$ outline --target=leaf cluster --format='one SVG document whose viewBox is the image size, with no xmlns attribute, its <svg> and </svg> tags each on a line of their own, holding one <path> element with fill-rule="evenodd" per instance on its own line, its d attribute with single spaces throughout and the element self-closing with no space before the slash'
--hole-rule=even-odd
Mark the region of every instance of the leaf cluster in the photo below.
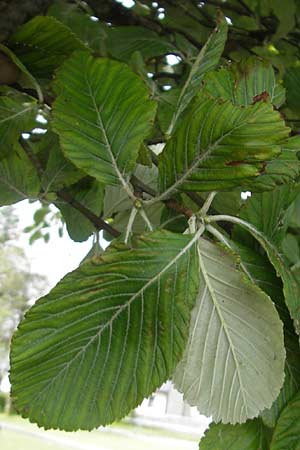
<svg viewBox="0 0 300 450">
<path fill-rule="evenodd" d="M 20 414 L 44 427 L 69 430 L 90 429 L 113 422 L 129 413 L 166 380 L 171 378 L 186 400 L 215 421 L 201 442 L 201 449 L 297 449 L 299 394 L 300 269 L 299 110 L 299 2 L 290 0 L 284 9 L 279 2 L 252 1 L 156 2 L 142 1 L 127 9 L 114 2 L 53 1 L 46 15 L 36 16 L 14 31 L 0 47 L 1 55 L 13 76 L 0 75 L 0 206 L 9 205 L 27 198 L 43 202 L 31 229 L 33 239 L 49 236 L 51 205 L 57 207 L 72 240 L 79 242 L 102 230 L 111 244 L 104 253 L 98 242 L 78 269 L 64 277 L 50 293 L 40 299 L 26 314 L 13 338 L 11 352 L 12 398 Z M 252 194 L 246 201 L 245 192 Z"/>
</svg>

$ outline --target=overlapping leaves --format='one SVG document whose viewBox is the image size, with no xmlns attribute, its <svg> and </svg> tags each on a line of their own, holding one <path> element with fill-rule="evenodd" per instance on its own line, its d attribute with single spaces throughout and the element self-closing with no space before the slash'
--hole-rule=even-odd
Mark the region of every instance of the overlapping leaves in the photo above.
<svg viewBox="0 0 300 450">
<path fill-rule="evenodd" d="M 181 356 L 186 342 L 190 313 L 198 287 L 196 236 L 178 235 L 167 232 L 154 232 L 139 238 L 132 248 L 118 244 L 98 259 L 87 262 L 68 275 L 45 297 L 39 300 L 26 315 L 14 337 L 11 356 L 11 369 L 12 395 L 16 405 L 21 414 L 42 426 L 70 430 L 81 428 L 88 429 L 109 423 L 124 416 L 170 376 Z"/>
</svg>

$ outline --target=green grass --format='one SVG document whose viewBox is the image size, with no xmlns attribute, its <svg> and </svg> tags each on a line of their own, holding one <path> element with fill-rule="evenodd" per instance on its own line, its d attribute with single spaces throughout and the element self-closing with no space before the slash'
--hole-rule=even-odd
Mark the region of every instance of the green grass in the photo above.
<svg viewBox="0 0 300 450">
<path fill-rule="evenodd" d="M 0 413 L 0 422 L 19 428 L 16 430 L 10 430 L 4 429 L 0 430 L 0 434 L 1 450 L 63 450 L 87 447 L 85 448 L 104 450 L 141 450 L 156 450 L 162 448 L 165 450 L 197 450 L 198 446 L 197 442 L 188 442 L 186 436 L 184 441 L 182 433 L 171 432 L 138 427 L 123 423 L 114 425 L 98 431 L 87 432 L 81 431 L 70 433 L 51 430 L 46 431 L 18 416 L 6 416 Z M 49 438 L 59 440 L 55 442 L 51 442 Z"/>
</svg>

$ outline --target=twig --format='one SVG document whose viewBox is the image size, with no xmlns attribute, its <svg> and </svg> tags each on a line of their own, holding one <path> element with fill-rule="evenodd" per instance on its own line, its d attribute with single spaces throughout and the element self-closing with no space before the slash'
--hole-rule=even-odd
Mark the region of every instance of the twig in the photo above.
<svg viewBox="0 0 300 450">
<path fill-rule="evenodd" d="M 111 234 L 114 237 L 118 237 L 121 233 L 117 230 L 112 227 L 86 207 L 75 199 L 72 196 L 66 189 L 62 189 L 56 192 L 57 197 L 63 200 L 75 209 L 80 212 L 95 226 L 96 230 L 104 230 Z M 40 161 L 27 142 L 21 139 L 20 142 L 21 146 L 28 157 L 34 166 L 37 172 L 40 179 L 44 176 L 44 170 Z"/>
</svg>

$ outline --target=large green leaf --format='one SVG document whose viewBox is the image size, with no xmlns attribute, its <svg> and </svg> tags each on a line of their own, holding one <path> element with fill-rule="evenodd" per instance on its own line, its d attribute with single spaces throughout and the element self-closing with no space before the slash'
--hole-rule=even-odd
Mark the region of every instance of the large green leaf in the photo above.
<svg viewBox="0 0 300 450">
<path fill-rule="evenodd" d="M 10 38 L 9 45 L 21 61 L 30 71 L 35 76 L 42 79 L 47 79 L 51 78 L 53 71 L 63 63 L 66 58 L 76 50 L 86 49 L 84 43 L 67 27 L 53 17 L 48 16 L 36 16 L 17 30 L 15 34 Z"/>
<path fill-rule="evenodd" d="M 104 189 L 103 185 L 96 180 L 87 178 L 80 181 L 75 185 L 68 187 L 67 191 L 70 196 L 75 200 L 98 216 L 100 216 L 102 210 L 103 204 Z M 87 240 L 96 229 L 89 219 L 88 219 L 79 211 L 69 203 L 68 203 L 61 200 L 56 202 L 56 206 L 59 208 L 66 223 L 68 233 L 71 239 L 77 242 L 81 242 Z"/>
<path fill-rule="evenodd" d="M 227 68 L 222 68 L 218 71 L 208 73 L 204 81 L 205 90 L 212 96 L 216 98 L 222 98 L 227 100 L 231 100 L 233 104 L 244 106 L 251 105 L 260 94 L 267 93 L 271 103 L 278 107 L 285 101 L 285 92 L 283 87 L 276 83 L 274 71 L 270 63 L 258 60 L 257 58 L 248 58 L 237 64 L 232 65 Z"/>
<path fill-rule="evenodd" d="M 4 86 L 0 88 L 0 159 L 7 154 L 10 153 L 13 145 L 19 138 L 22 132 L 29 131 L 36 126 L 35 120 L 38 108 L 36 99 L 26 94 L 21 93 L 12 88 Z"/>
<path fill-rule="evenodd" d="M 159 161 L 160 179 L 160 191 L 166 194 L 177 189 L 199 191 L 224 190 L 250 183 L 251 179 L 257 177 L 264 168 L 265 161 L 273 158 L 280 153 L 280 144 L 287 138 L 289 130 L 285 125 L 278 112 L 274 111 L 270 104 L 260 103 L 246 107 L 235 106 L 229 101 L 221 101 L 217 99 L 212 99 L 202 95 L 196 99 L 191 110 L 184 118 L 173 136 L 167 143 Z"/>
<path fill-rule="evenodd" d="M 300 417 L 299 413 L 300 409 L 300 392 L 298 392 L 283 410 L 279 418 L 276 426 L 274 432 L 270 447 L 270 450 L 300 450 L 300 442 L 299 438 L 300 432 Z"/>
<path fill-rule="evenodd" d="M 169 42 L 154 32 L 146 28 L 139 26 L 120 26 L 116 27 L 113 27 L 107 30 L 107 47 L 108 51 L 112 56 L 125 62 L 128 62 L 134 52 L 138 51 L 147 59 L 157 56 L 169 53 L 173 53 L 175 50 L 174 46 Z"/>
<path fill-rule="evenodd" d="M 175 386 L 184 393 L 184 397 L 191 405 L 198 406 L 199 412 L 212 417 L 214 421 L 233 424 L 245 422 L 249 418 L 255 417 L 266 407 L 270 407 L 278 395 L 283 382 L 285 353 L 284 348 L 282 323 L 270 298 L 256 286 L 250 283 L 236 267 L 236 259 L 217 246 L 201 238 L 199 244 L 200 278 L 200 290 L 192 315 L 189 340 L 184 355 L 175 372 L 174 378 Z"/>
<path fill-rule="evenodd" d="M 11 357 L 11 367 L 12 397 L 16 406 L 23 416 L 47 428 L 59 428 L 67 430 L 88 429 L 104 425 L 122 417 L 169 378 L 182 355 L 187 338 L 190 315 L 199 283 L 196 240 L 198 236 L 179 235 L 161 231 L 141 236 L 130 248 L 118 242 L 99 258 L 86 263 L 68 275 L 45 297 L 39 300 L 26 315 L 13 339 Z"/>
<path fill-rule="evenodd" d="M 254 420 L 248 421 L 244 424 L 230 425 L 225 425 L 221 423 L 217 424 L 211 424 L 209 428 L 200 442 L 199 445 L 200 450 L 269 450 L 270 432 L 258 418 Z"/>
<path fill-rule="evenodd" d="M 191 69 L 187 79 L 181 91 L 178 91 L 178 96 L 176 101 L 174 103 L 174 95 L 171 91 L 172 103 L 174 108 L 167 131 L 170 134 L 173 130 L 181 114 L 187 107 L 193 98 L 198 92 L 205 74 L 210 71 L 216 68 L 224 49 L 225 44 L 227 37 L 228 26 L 226 20 L 221 20 L 217 27 L 213 32 L 201 50 L 194 63 Z M 164 99 L 165 104 L 169 102 Z"/>
<path fill-rule="evenodd" d="M 125 184 L 124 178 L 133 170 L 138 155 L 139 148 L 151 128 L 156 108 L 156 104 L 148 99 L 148 93 L 145 85 L 125 64 L 104 58 L 100 59 L 93 58 L 86 53 L 78 52 L 69 58 L 58 73 L 56 84 L 56 89 L 59 95 L 53 106 L 54 114 L 53 126 L 59 135 L 64 153 L 74 164 L 101 182 L 114 185 Z"/>
<path fill-rule="evenodd" d="M 0 160 L 0 206 L 12 204 L 27 198 L 34 198 L 38 195 L 40 188 L 40 182 L 35 168 L 19 144 L 16 142 L 10 154 Z"/>
</svg>

